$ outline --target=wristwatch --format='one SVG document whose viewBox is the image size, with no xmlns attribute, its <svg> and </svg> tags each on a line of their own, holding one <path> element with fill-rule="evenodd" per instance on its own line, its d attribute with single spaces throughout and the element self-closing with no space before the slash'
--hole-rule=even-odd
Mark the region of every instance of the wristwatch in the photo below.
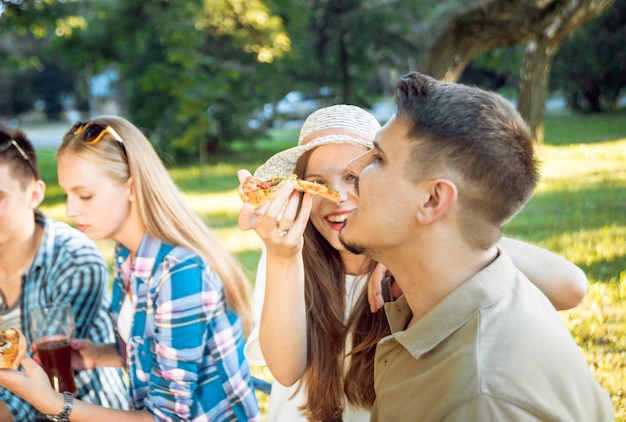
<svg viewBox="0 0 626 422">
<path fill-rule="evenodd" d="M 64 399 L 63 408 L 58 415 L 46 415 L 47 419 L 54 422 L 69 422 L 69 416 L 73 408 L 73 397 L 72 393 L 66 391 L 62 394 L 64 394 Z"/>
</svg>

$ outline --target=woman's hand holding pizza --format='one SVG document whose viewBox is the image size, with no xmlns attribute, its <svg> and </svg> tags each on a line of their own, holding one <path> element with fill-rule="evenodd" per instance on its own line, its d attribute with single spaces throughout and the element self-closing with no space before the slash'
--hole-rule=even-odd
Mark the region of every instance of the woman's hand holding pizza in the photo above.
<svg viewBox="0 0 626 422">
<path fill-rule="evenodd" d="M 244 188 L 252 176 L 247 170 L 239 170 L 238 177 L 240 182 L 239 193 L 244 202 L 239 214 L 238 225 L 240 229 L 245 230 L 254 229 L 264 242 L 268 251 L 286 257 L 292 257 L 301 251 L 303 243 L 303 234 L 309 219 L 312 203 L 312 196 L 309 192 L 303 195 L 300 212 L 298 208 L 300 201 L 300 192 L 295 190 L 291 183 L 284 183 L 271 193 L 271 197 L 261 203 L 254 203 L 246 202 Z"/>
</svg>

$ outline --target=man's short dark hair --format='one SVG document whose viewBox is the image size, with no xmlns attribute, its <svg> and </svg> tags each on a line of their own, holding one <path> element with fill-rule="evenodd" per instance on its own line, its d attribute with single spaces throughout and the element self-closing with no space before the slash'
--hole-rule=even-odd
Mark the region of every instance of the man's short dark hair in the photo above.
<svg viewBox="0 0 626 422">
<path fill-rule="evenodd" d="M 36 152 L 32 144 L 21 129 L 13 129 L 0 125 L 0 132 L 3 136 L 0 138 L 15 141 L 19 147 L 19 149 L 14 146 L 10 146 L 0 153 L 0 164 L 8 164 L 14 177 L 19 180 L 24 188 L 34 177 L 36 180 L 40 179 L 40 175 Z M 28 161 L 23 157 L 22 152 L 28 157 Z"/>
<path fill-rule="evenodd" d="M 457 83 L 445 83 L 423 74 L 412 72 L 401 77 L 395 88 L 395 98 L 398 118 L 409 126 L 408 138 L 413 141 L 409 172 L 414 178 L 443 177 L 453 180 L 459 191 L 459 204 L 466 228 L 471 231 L 471 240 L 483 247 L 488 247 L 500 238 L 502 225 L 508 221 L 520 210 L 530 197 L 539 179 L 538 163 L 534 154 L 533 142 L 527 125 L 509 101 L 495 93 Z"/>
</svg>

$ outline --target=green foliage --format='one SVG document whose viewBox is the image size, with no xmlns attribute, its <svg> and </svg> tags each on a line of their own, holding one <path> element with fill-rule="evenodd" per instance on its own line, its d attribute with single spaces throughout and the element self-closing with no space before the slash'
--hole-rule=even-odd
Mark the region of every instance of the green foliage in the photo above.
<svg viewBox="0 0 626 422">
<path fill-rule="evenodd" d="M 64 96 L 74 92 L 74 79 L 78 72 L 61 56 L 52 52 L 50 42 L 46 40 L 36 40 L 29 33 L 19 38 L 15 33 L 8 37 L 13 48 L 10 54 L 0 49 L 0 90 L 3 94 L 0 98 L 0 114 L 15 116 L 31 110 L 36 100 L 43 100 L 45 114 L 48 119 L 59 119 L 63 108 L 62 101 Z"/>
<path fill-rule="evenodd" d="M 24 60 L 19 60 L 10 56 L 0 50 L 0 92 L 3 92 L 0 96 L 0 116 L 16 116 L 26 111 L 31 109 L 34 101 L 35 94 L 33 90 L 34 71 L 30 70 L 26 71 L 22 69 L 29 69 L 34 65 L 39 64 L 39 60 L 26 64 Z"/>
<path fill-rule="evenodd" d="M 46 116 L 50 119 L 59 119 L 64 106 L 61 101 L 65 98 L 82 97 L 77 90 L 77 81 L 83 81 L 78 65 L 82 65 L 85 61 L 76 59 L 77 54 L 59 54 L 60 39 L 85 25 L 85 20 L 76 16 L 77 6 L 76 2 L 60 2 L 51 0 L 46 2 L 36 1 L 21 1 L 5 2 L 6 9 L 1 17 L 3 21 L 0 27 L 0 87 L 3 95 L 0 101 L 0 114 L 18 115 L 32 109 L 36 100 L 44 100 Z M 89 52 L 89 45 L 84 49 Z"/>
<path fill-rule="evenodd" d="M 595 112 L 614 109 L 621 90 L 626 86 L 626 21 L 626 0 L 615 0 L 613 5 L 603 14 L 577 31 L 568 39 L 564 41 L 554 60 L 551 76 L 552 86 L 563 91 L 568 104 L 574 110 Z"/>
<path fill-rule="evenodd" d="M 52 0 L 13 0 L 0 2 L 0 11 L 2 11 L 0 18 L 3 22 L 0 26 L 0 36 L 5 33 L 16 32 L 21 36 L 31 34 L 37 38 L 43 38 L 51 34 L 57 33 L 57 23 L 61 29 L 72 25 L 66 19 L 75 9 L 75 3 L 71 2 Z"/>
<path fill-rule="evenodd" d="M 520 69 L 524 54 L 524 45 L 515 45 L 513 46 L 503 47 L 485 51 L 476 56 L 460 77 L 459 82 L 482 87 L 486 89 L 497 91 L 509 91 L 514 94 L 509 97 L 515 97 L 519 79 Z"/>
<path fill-rule="evenodd" d="M 307 25 L 307 40 L 300 40 L 298 51 L 305 67 L 300 69 L 302 73 L 293 75 L 296 79 L 314 86 L 328 86 L 334 88 L 339 102 L 367 105 L 369 101 L 368 92 L 380 92 L 392 81 L 381 81 L 375 72 L 376 64 L 386 66 L 401 56 L 402 68 L 406 67 L 405 59 L 415 54 L 414 46 L 409 40 L 414 37 L 413 27 L 420 19 L 420 11 L 427 9 L 419 2 L 404 2 L 401 7 L 391 7 L 385 2 L 379 3 L 363 0 L 340 1 L 316 0 L 309 3 L 309 19 Z M 393 53 L 389 51 L 389 45 L 393 45 Z"/>
<path fill-rule="evenodd" d="M 82 74 L 75 81 L 86 81 L 112 63 L 117 66 L 124 84 L 122 93 L 127 99 L 128 117 L 146 130 L 161 149 L 180 156 L 203 156 L 209 152 L 226 148 L 229 140 L 245 138 L 249 133 L 245 116 L 263 102 L 264 83 L 278 80 L 275 62 L 289 52 L 291 45 L 281 18 L 273 14 L 261 0 L 199 0 L 169 1 L 113 0 L 87 3 L 83 1 L 71 2 L 51 0 L 44 2 L 26 0 L 8 7 L 3 17 L 11 20 L 13 28 L 47 37 L 54 31 L 54 48 L 63 53 Z"/>
</svg>

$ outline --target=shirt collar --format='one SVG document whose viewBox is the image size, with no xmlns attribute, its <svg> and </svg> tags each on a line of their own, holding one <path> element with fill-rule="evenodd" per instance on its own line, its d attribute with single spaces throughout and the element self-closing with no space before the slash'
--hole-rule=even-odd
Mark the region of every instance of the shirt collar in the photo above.
<svg viewBox="0 0 626 422">
<path fill-rule="evenodd" d="M 411 311 L 405 298 L 401 296 L 397 301 L 385 304 L 385 310 L 392 332 L 392 336 L 417 359 L 423 354 L 431 350 L 457 330 L 482 309 L 491 305 L 513 286 L 515 269 L 511 259 L 500 249 L 498 257 L 489 265 L 464 283 L 413 325 L 409 329 L 406 328 L 412 316 Z"/>
<path fill-rule="evenodd" d="M 137 278 L 145 281 L 149 279 L 152 274 L 156 260 L 157 255 L 161 248 L 162 242 L 159 240 L 154 238 L 147 234 L 144 234 L 141 241 L 135 257 L 132 264 L 131 269 L 132 274 Z M 121 266 L 127 260 L 130 255 L 130 250 L 119 243 L 118 247 L 119 252 L 117 254 L 118 264 Z"/>
</svg>

